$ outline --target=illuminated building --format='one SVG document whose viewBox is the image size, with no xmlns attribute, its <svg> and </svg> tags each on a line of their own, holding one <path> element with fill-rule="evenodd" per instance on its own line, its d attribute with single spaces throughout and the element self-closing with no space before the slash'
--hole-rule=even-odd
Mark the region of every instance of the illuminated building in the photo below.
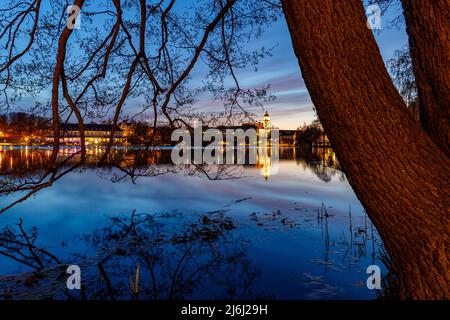
<svg viewBox="0 0 450 320">
<path fill-rule="evenodd" d="M 271 126 L 270 117 L 267 111 L 266 111 L 263 117 L 263 128 L 264 129 L 260 130 L 260 136 L 262 136 L 268 139 L 270 135 Z"/>
<path fill-rule="evenodd" d="M 84 124 L 84 132 L 86 141 L 86 145 L 105 145 L 109 143 L 110 136 L 114 126 L 107 124 Z M 81 136 L 78 124 L 61 124 L 60 143 L 64 144 L 73 145 L 79 145 L 81 142 Z M 120 127 L 116 127 L 114 131 L 113 144 L 122 144 L 125 140 L 124 131 Z M 51 133 L 49 137 L 46 138 L 46 141 L 50 143 L 54 141 L 53 133 Z"/>
<path fill-rule="evenodd" d="M 271 125 L 270 118 L 270 117 L 267 111 L 266 111 L 263 117 L 263 125 L 265 130 L 270 130 Z"/>
</svg>

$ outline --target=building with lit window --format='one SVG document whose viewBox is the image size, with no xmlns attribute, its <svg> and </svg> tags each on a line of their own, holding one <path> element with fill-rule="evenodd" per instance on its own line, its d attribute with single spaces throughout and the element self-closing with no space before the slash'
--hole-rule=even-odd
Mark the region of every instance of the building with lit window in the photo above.
<svg viewBox="0 0 450 320">
<path fill-rule="evenodd" d="M 84 124 L 84 130 L 86 145 L 105 145 L 109 143 L 109 139 L 113 130 L 113 125 L 105 124 Z M 81 145 L 81 136 L 80 129 L 78 124 L 61 124 L 60 129 L 60 143 L 70 145 Z M 126 138 L 124 131 L 121 127 L 117 126 L 114 131 L 113 144 L 120 144 L 124 143 Z M 52 143 L 54 139 L 53 131 L 46 139 L 47 143 Z"/>
</svg>

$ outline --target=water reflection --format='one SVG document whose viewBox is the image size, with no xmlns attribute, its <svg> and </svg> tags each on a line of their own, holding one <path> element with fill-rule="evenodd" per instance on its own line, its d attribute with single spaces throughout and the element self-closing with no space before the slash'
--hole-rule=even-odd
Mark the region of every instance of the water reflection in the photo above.
<svg viewBox="0 0 450 320">
<path fill-rule="evenodd" d="M 365 268 L 371 264 L 382 264 L 378 256 L 383 244 L 345 178 L 331 149 L 306 149 L 280 148 L 279 172 L 270 176 L 273 163 L 262 157 L 256 165 L 208 167 L 173 166 L 170 161 L 170 150 L 141 151 L 123 148 L 114 150 L 114 160 L 122 166 L 109 164 L 98 168 L 90 159 L 82 166 L 70 171 L 49 188 L 43 188 L 25 201 L 21 201 L 0 216 L 1 235 L 0 240 L 0 298 L 13 299 L 50 297 L 54 298 L 97 299 L 239 298 L 316 299 L 374 298 L 376 293 L 365 288 Z M 2 190 L 20 180 L 24 185 L 36 182 L 50 150 L 2 150 Z M 65 292 L 65 264 L 80 264 L 86 277 L 84 292 Z M 70 169 L 75 163 L 76 148 L 61 151 L 60 160 L 69 159 L 64 165 Z M 17 192 L 5 192 L 0 201 L 1 207 L 21 197 Z M 23 229 L 33 241 L 33 249 L 41 261 L 37 261 L 27 246 L 19 246 L 27 243 L 20 226 L 23 219 Z M 195 263 L 179 266 L 187 273 L 174 271 L 183 255 Z M 10 171 L 5 165 L 12 159 L 17 170 Z M 199 279 L 191 283 L 188 279 L 192 273 Z M 92 155 L 102 153 L 101 149 L 91 149 Z M 194 265 L 202 268 L 197 273 Z M 140 280 L 136 285 L 137 272 Z"/>
<path fill-rule="evenodd" d="M 72 253 L 64 262 L 46 250 L 36 246 L 37 233 L 36 229 L 25 231 L 21 221 L 16 228 L 7 227 L 0 234 L 0 253 L 11 252 L 9 257 L 36 270 L 16 277 L 0 277 L 0 298 L 13 299 L 35 298 L 70 299 L 143 299 L 166 300 L 192 298 L 243 299 L 256 298 L 251 287 L 259 276 L 259 272 L 247 258 L 247 245 L 243 239 L 229 232 L 235 228 L 233 222 L 219 213 L 205 215 L 200 220 L 187 222 L 180 214 L 162 215 L 136 214 L 129 216 L 109 217 L 102 228 L 80 236 L 78 240 L 88 248 L 88 254 Z M 71 291 L 66 288 L 64 280 L 69 261 L 76 261 L 82 270 L 83 280 L 81 291 Z M 28 246 L 28 239 L 32 239 L 32 246 Z"/>
<path fill-rule="evenodd" d="M 99 167 L 107 149 L 97 146 L 89 148 L 86 155 L 80 155 L 81 148 L 72 147 L 62 147 L 54 163 L 52 157 L 52 151 L 48 148 L 39 148 L 19 147 L 7 149 L 2 148 L 0 162 L 0 194 L 6 195 L 17 194 L 22 196 L 11 203 L 0 208 L 0 214 L 35 195 L 43 189 L 50 187 L 61 178 L 73 171 Z M 212 180 L 241 178 L 243 170 L 242 165 L 174 165 L 171 160 L 171 148 L 138 149 L 131 147 L 118 147 L 111 150 L 106 156 L 107 160 L 101 167 L 119 169 L 112 174 L 111 181 L 118 182 L 129 180 L 135 183 L 138 178 L 155 176 L 170 173 L 183 173 L 189 175 L 201 175 Z M 262 177 L 267 181 L 270 176 L 279 172 L 279 161 L 295 159 L 298 165 L 312 168 L 320 179 L 326 182 L 330 181 L 332 176 L 340 173 L 340 179 L 344 180 L 344 175 L 338 170 L 339 165 L 331 148 L 268 148 L 257 148 L 257 158 L 256 165 L 250 158 L 250 153 L 256 150 L 244 149 L 244 166 L 260 168 Z M 239 151 L 234 149 L 234 153 Z"/>
<path fill-rule="evenodd" d="M 164 214 L 132 214 L 109 217 L 102 222 L 102 226 L 88 233 L 81 234 L 60 245 L 68 254 L 59 254 L 40 244 L 38 228 L 26 228 L 22 220 L 15 226 L 6 226 L 0 233 L 0 254 L 31 270 L 17 275 L 0 276 L 0 299 L 80 299 L 84 300 L 147 299 L 155 300 L 190 299 L 273 299 L 278 297 L 271 283 L 271 278 L 279 278 L 274 274 L 267 274 L 266 266 L 259 259 L 252 256 L 251 240 L 248 234 L 241 232 L 235 220 L 227 216 L 225 210 L 219 210 L 192 217 L 178 213 Z M 309 260 L 314 269 L 308 268 L 299 276 L 288 272 L 280 279 L 302 285 L 301 290 L 294 294 L 287 289 L 291 297 L 301 297 L 307 299 L 326 299 L 341 298 L 347 294 L 346 290 L 338 284 L 330 284 L 327 278 L 329 274 L 337 273 L 347 280 L 346 271 L 358 272 L 362 262 L 367 259 L 369 263 L 378 263 L 374 247 L 382 245 L 374 232 L 373 225 L 365 219 L 365 226 L 353 226 L 350 212 L 348 229 L 336 239 L 328 224 L 331 216 L 324 204 L 317 212 L 317 226 L 321 231 L 322 257 Z M 258 228 L 273 232 L 295 230 L 300 224 L 298 219 L 285 215 L 278 210 L 269 214 L 252 214 L 250 218 L 257 223 Z M 68 290 L 66 286 L 67 267 L 75 262 L 81 269 L 83 277 L 81 290 Z M 75 244 L 82 245 L 85 250 L 73 252 Z M 363 286 L 361 281 L 352 285 Z M 283 274 L 283 269 L 276 272 Z"/>
<path fill-rule="evenodd" d="M 313 166 L 317 168 L 318 175 L 334 175 L 335 171 L 329 169 L 339 169 L 339 164 L 331 148 L 301 148 L 281 147 L 277 153 L 276 157 L 273 156 L 274 151 L 270 148 L 259 148 L 257 156 L 257 161 L 256 165 L 249 164 L 248 154 L 246 152 L 245 165 L 261 168 L 262 176 L 267 180 L 273 171 L 272 166 L 276 165 L 274 159 L 287 160 L 296 160 L 297 164 L 304 167 Z M 26 147 L 16 147 L 12 148 L 4 148 L 0 149 L 0 175 L 9 175 L 32 174 L 38 170 L 44 168 L 48 163 L 52 152 L 50 148 Z M 113 163 L 118 166 L 125 167 L 137 167 L 155 165 L 168 165 L 172 164 L 170 149 L 158 148 L 151 150 L 141 150 L 130 147 L 112 148 L 110 157 L 112 161 L 109 164 Z M 98 159 L 105 152 L 105 148 L 97 147 L 88 149 L 88 157 L 85 166 L 97 166 Z M 78 154 L 82 149 L 74 147 L 62 147 L 59 153 L 59 162 Z M 67 165 L 74 164 L 81 160 L 76 156 L 67 161 Z"/>
</svg>

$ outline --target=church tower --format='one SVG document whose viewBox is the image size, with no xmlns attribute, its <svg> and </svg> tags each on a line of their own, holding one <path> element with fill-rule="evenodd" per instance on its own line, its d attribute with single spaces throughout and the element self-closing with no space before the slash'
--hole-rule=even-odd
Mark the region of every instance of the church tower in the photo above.
<svg viewBox="0 0 450 320">
<path fill-rule="evenodd" d="M 270 121 L 270 117 L 267 111 L 266 111 L 263 117 L 263 121 L 264 129 L 266 130 L 270 130 L 271 125 Z"/>
</svg>

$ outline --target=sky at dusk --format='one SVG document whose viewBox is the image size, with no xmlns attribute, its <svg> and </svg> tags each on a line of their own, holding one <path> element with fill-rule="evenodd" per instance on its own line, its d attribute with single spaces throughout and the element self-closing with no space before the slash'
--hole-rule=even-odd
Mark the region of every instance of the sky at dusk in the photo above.
<svg viewBox="0 0 450 320">
<path fill-rule="evenodd" d="M 285 129 L 295 129 L 305 122 L 309 122 L 315 118 L 315 114 L 313 110 L 313 105 L 301 75 L 300 69 L 293 48 L 285 19 L 281 18 L 268 29 L 263 37 L 252 43 L 253 47 L 263 46 L 268 47 L 276 46 L 273 50 L 273 55 L 262 60 L 257 71 L 249 70 L 239 73 L 242 84 L 247 87 L 261 87 L 267 84 L 271 84 L 271 92 L 277 97 L 274 101 L 264 106 L 270 115 L 273 125 Z M 401 12 L 399 7 L 395 7 L 382 18 L 382 29 L 374 33 L 384 60 L 386 61 L 392 58 L 395 51 L 407 45 L 407 36 L 403 26 L 397 27 L 387 27 L 390 21 Z M 211 101 L 204 101 L 201 105 L 206 111 L 211 105 Z M 264 111 L 256 111 L 261 118 Z"/>
<path fill-rule="evenodd" d="M 265 104 L 263 108 L 249 109 L 260 119 L 265 111 L 269 113 L 274 126 L 284 129 L 294 129 L 306 122 L 312 121 L 315 117 L 312 103 L 302 78 L 299 66 L 292 47 L 290 36 L 285 19 L 281 17 L 278 21 L 273 23 L 259 39 L 245 45 L 248 49 L 273 48 L 272 55 L 261 60 L 255 73 L 254 65 L 244 70 L 238 70 L 237 74 L 242 88 L 260 88 L 270 84 L 270 92 L 277 98 L 273 101 Z M 399 15 L 402 9 L 397 6 L 390 10 L 382 19 L 382 29 L 374 33 L 384 60 L 386 61 L 393 57 L 395 50 L 400 49 L 407 44 L 407 36 L 403 26 L 395 27 L 387 27 L 392 18 Z M 219 112 L 224 110 L 223 106 L 221 101 L 212 101 L 210 97 L 198 97 L 195 107 L 198 111 L 209 112 Z M 138 112 L 144 101 L 139 99 L 132 99 L 127 104 L 125 114 L 132 114 Z M 193 68 L 191 84 L 200 84 L 205 73 L 204 68 L 200 65 Z M 37 100 L 47 100 L 50 95 L 50 90 L 45 90 L 37 97 L 24 97 L 21 102 L 22 105 L 29 105 Z"/>
</svg>

